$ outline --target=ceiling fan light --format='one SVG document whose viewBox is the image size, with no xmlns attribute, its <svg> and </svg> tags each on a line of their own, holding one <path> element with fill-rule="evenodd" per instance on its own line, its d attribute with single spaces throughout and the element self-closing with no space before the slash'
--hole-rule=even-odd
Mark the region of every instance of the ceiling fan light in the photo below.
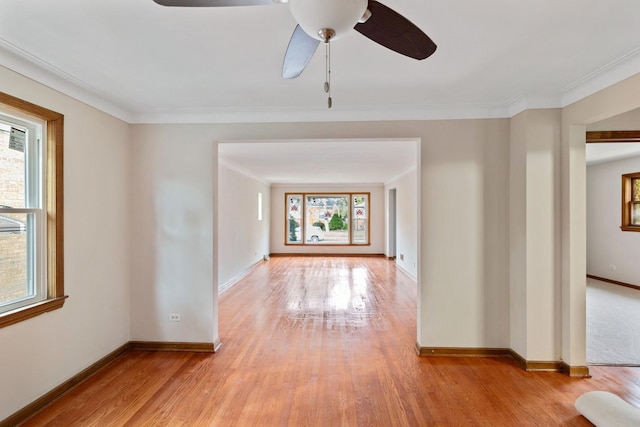
<svg viewBox="0 0 640 427">
<path fill-rule="evenodd" d="M 365 13 L 368 4 L 368 0 L 289 0 L 289 4 L 291 13 L 302 29 L 310 36 L 319 40 L 323 40 L 317 32 L 323 29 L 331 29 L 335 31 L 335 35 L 332 40 L 338 39 L 352 30 Z"/>
</svg>

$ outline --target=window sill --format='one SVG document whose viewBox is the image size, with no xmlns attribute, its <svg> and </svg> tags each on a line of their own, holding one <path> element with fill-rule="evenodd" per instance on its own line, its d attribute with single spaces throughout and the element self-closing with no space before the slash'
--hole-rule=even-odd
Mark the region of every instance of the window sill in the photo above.
<svg viewBox="0 0 640 427">
<path fill-rule="evenodd" d="M 63 307 L 65 299 L 68 297 L 64 296 L 46 300 L 39 303 L 20 308 L 0 315 L 0 328 L 14 324 L 37 316 L 41 314 L 55 310 Z"/>
</svg>

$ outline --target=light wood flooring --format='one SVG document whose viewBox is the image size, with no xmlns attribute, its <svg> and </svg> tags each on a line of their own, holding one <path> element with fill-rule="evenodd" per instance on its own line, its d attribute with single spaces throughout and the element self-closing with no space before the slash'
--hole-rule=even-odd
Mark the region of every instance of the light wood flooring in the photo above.
<svg viewBox="0 0 640 427">
<path fill-rule="evenodd" d="M 219 297 L 221 350 L 216 354 L 130 351 L 32 418 L 24 426 L 431 426 L 587 426 L 591 424 L 577 414 L 573 403 L 579 395 L 591 390 L 610 390 L 640 407 L 640 369 L 591 367 L 592 379 L 573 379 L 558 373 L 529 373 L 519 369 L 511 358 L 418 358 L 414 349 L 416 338 L 416 284 L 384 258 L 276 257 L 257 266 L 247 277 Z"/>
</svg>

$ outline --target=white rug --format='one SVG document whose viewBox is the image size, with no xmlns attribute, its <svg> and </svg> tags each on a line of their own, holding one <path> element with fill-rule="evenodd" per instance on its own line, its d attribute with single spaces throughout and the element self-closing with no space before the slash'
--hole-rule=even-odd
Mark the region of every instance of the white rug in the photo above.
<svg viewBox="0 0 640 427">
<path fill-rule="evenodd" d="M 575 405 L 576 409 L 595 426 L 602 427 L 608 426 L 621 427 L 636 427 L 640 425 L 640 408 L 635 407 L 616 395 L 605 391 L 592 391 L 582 395 L 576 400 Z"/>
<path fill-rule="evenodd" d="M 640 291 L 587 278 L 586 306 L 587 328 L 587 347 L 586 356 L 588 364 L 603 365 L 640 365 Z"/>
</svg>

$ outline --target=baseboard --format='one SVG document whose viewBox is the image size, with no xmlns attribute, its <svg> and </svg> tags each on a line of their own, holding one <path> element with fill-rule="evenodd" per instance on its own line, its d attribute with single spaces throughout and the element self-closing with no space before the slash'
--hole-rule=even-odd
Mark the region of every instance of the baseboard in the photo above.
<svg viewBox="0 0 640 427">
<path fill-rule="evenodd" d="M 132 341 L 128 343 L 131 350 L 156 351 L 171 351 L 194 352 L 204 352 L 213 353 L 220 347 L 220 343 L 218 339 L 215 343 L 180 342 L 161 342 L 139 341 Z"/>
<path fill-rule="evenodd" d="M 404 268 L 396 262 L 395 265 L 397 270 L 401 272 L 409 278 L 414 281 L 417 281 L 417 277 L 414 276 L 410 273 Z"/>
<path fill-rule="evenodd" d="M 511 356 L 510 350 L 505 348 L 476 348 L 446 347 L 422 347 L 416 342 L 416 351 L 420 357 L 507 357 Z"/>
<path fill-rule="evenodd" d="M 621 286 L 631 288 L 636 290 L 640 290 L 640 286 L 630 284 L 610 279 L 600 277 L 588 274 L 587 273 L 587 277 L 592 279 L 601 281 Z"/>
<path fill-rule="evenodd" d="M 129 351 L 133 350 L 150 351 L 177 351 L 200 352 L 217 352 L 222 344 L 217 338 L 213 343 L 146 342 L 142 341 L 132 341 L 125 344 L 36 400 L 0 422 L 0 427 L 13 427 L 30 418 L 73 388 L 99 371 Z M 590 377 L 588 366 L 571 366 L 563 362 L 549 361 L 551 362 L 527 361 L 514 350 L 505 348 L 469 348 L 421 347 L 416 341 L 415 346 L 416 353 L 421 357 L 512 357 L 522 369 L 529 371 L 556 371 L 572 377 Z"/>
<path fill-rule="evenodd" d="M 592 378 L 589 372 L 589 368 L 586 366 L 570 366 L 564 362 L 560 362 L 560 372 L 571 377 Z"/>
<path fill-rule="evenodd" d="M 0 422 L 0 427 L 12 427 L 30 418 L 51 403 L 79 384 L 99 371 L 124 354 L 132 350 L 153 351 L 174 351 L 197 352 L 217 352 L 222 344 L 218 338 L 212 343 L 165 342 L 154 342 L 132 341 L 128 342 L 71 378 L 15 413 Z"/>
<path fill-rule="evenodd" d="M 220 294 L 227 290 L 249 274 L 254 269 L 263 262 L 266 260 L 263 258 L 258 261 L 250 266 L 242 272 L 227 281 L 223 284 L 218 286 L 218 294 Z"/>
<path fill-rule="evenodd" d="M 529 361 L 524 358 L 514 350 L 506 348 L 465 348 L 455 347 L 451 348 L 439 347 L 422 347 L 416 342 L 415 347 L 417 354 L 421 357 L 511 357 L 521 369 L 531 372 L 557 372 L 574 377 L 590 377 L 589 370 L 587 366 L 571 366 L 561 361 Z"/>
<path fill-rule="evenodd" d="M 531 372 L 562 372 L 562 361 L 533 361 L 527 360 L 518 353 L 511 349 L 510 351 L 510 355 L 523 370 Z"/>
<path fill-rule="evenodd" d="M 272 257 L 381 257 L 386 258 L 386 255 L 382 254 L 360 253 L 273 253 L 269 255 Z"/>
<path fill-rule="evenodd" d="M 391 261 L 396 260 L 396 256 L 390 256 L 386 257 Z"/>
<path fill-rule="evenodd" d="M 128 342 L 117 349 L 63 383 L 56 387 L 25 407 L 0 422 L 0 427 L 11 427 L 25 421 L 33 416 L 67 392 L 111 363 L 129 351 L 130 347 Z"/>
</svg>

